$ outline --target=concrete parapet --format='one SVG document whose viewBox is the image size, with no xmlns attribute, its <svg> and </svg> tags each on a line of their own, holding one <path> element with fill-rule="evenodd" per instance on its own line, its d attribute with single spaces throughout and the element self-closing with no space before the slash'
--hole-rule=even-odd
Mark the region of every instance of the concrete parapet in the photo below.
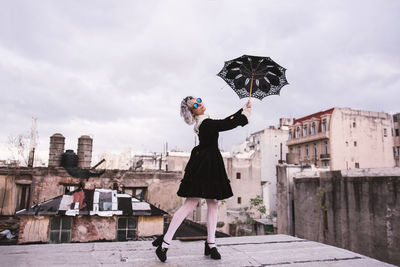
<svg viewBox="0 0 400 267">
<path fill-rule="evenodd" d="M 294 197 L 295 231 L 296 236 L 348 249 L 393 264 L 400 265 L 400 232 L 395 229 L 400 229 L 400 168 L 378 168 L 376 169 L 365 169 L 346 171 L 333 171 L 321 172 L 319 177 L 304 177 L 294 178 Z"/>
</svg>

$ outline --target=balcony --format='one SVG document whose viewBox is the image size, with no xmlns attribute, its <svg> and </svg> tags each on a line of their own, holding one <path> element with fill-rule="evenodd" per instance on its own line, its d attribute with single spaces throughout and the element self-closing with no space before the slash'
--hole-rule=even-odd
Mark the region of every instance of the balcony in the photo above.
<svg viewBox="0 0 400 267">
<path fill-rule="evenodd" d="M 296 145 L 304 143 L 312 142 L 317 140 L 328 139 L 329 139 L 329 131 L 325 131 L 327 132 L 321 132 L 319 133 L 306 136 L 302 136 L 298 138 L 292 138 L 294 139 L 287 140 L 286 144 L 287 146 Z"/>
<path fill-rule="evenodd" d="M 330 154 L 320 154 L 320 159 L 323 160 L 329 160 L 330 158 Z"/>
</svg>

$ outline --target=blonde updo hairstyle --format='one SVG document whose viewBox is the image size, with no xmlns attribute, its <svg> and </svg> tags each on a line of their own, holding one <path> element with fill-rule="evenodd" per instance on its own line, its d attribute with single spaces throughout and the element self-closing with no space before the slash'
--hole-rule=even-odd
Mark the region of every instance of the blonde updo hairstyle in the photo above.
<svg viewBox="0 0 400 267">
<path fill-rule="evenodd" d="M 180 114 L 183 118 L 185 122 L 189 125 L 191 125 L 195 123 L 195 119 L 191 109 L 191 100 L 196 99 L 192 96 L 186 96 L 181 102 L 180 110 Z"/>
</svg>

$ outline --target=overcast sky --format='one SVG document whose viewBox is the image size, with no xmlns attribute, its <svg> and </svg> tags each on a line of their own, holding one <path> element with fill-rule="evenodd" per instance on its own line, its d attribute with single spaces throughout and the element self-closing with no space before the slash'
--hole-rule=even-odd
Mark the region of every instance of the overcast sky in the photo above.
<svg viewBox="0 0 400 267">
<path fill-rule="evenodd" d="M 180 100 L 189 94 L 202 97 L 212 118 L 223 118 L 237 111 L 247 101 L 238 97 L 217 74 L 226 61 L 245 54 L 270 57 L 285 68 L 289 85 L 282 88 L 280 96 L 270 96 L 261 101 L 254 99 L 251 122 L 248 126 L 220 134 L 220 148 L 229 152 L 232 145 L 240 143 L 251 133 L 272 125 L 277 125 L 281 117 L 300 117 L 336 106 L 392 113 L 399 112 L 400 72 L 400 29 L 399 25 L 400 1 L 336 1 L 95 1 L 17 1 L 2 1 L 0 11 L 0 126 L 1 160 L 8 157 L 7 145 L 8 137 L 30 132 L 32 116 L 38 119 L 38 154 L 45 159 L 48 155 L 49 137 L 55 133 L 62 133 L 66 138 L 66 149 L 76 149 L 78 137 L 87 133 L 94 138 L 93 153 L 120 152 L 127 148 L 137 151 L 163 151 L 164 142 L 168 142 L 170 149 L 190 151 L 194 144 L 195 136 L 192 126 L 186 125 L 179 115 Z"/>
</svg>

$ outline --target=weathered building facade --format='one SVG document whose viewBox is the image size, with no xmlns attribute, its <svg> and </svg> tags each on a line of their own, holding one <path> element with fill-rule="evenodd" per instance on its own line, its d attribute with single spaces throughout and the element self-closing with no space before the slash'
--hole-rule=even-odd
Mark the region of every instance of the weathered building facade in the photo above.
<svg viewBox="0 0 400 267">
<path fill-rule="evenodd" d="M 89 190 L 80 188 L 76 190 L 54 198 L 23 210 L 16 212 L 20 219 L 20 226 L 18 238 L 18 243 L 55 243 L 84 242 L 104 240 L 113 241 L 123 241 L 134 240 L 163 234 L 164 220 L 163 216 L 165 212 L 146 202 L 133 197 L 128 194 L 122 194 L 110 189 L 101 189 Z"/>
<path fill-rule="evenodd" d="M 395 167 L 395 159 L 393 154 L 394 140 L 391 132 L 393 127 L 392 117 L 389 113 L 357 110 L 346 108 L 333 108 L 327 110 L 306 116 L 295 120 L 289 130 L 289 139 L 287 143 L 290 155 L 294 159 L 290 161 L 299 164 L 313 164 L 317 166 L 328 166 L 333 170 L 364 168 Z"/>
</svg>

